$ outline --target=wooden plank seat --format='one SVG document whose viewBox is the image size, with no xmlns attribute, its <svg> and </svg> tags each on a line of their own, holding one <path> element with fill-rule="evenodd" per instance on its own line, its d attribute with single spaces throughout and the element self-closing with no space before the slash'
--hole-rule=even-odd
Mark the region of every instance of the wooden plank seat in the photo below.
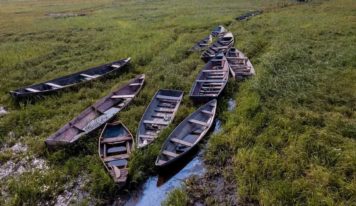
<svg viewBox="0 0 356 206">
<path fill-rule="evenodd" d="M 158 161 L 158 165 L 162 165 L 166 163 L 167 161 L 159 159 L 161 160 Z"/>
<path fill-rule="evenodd" d="M 156 98 L 158 99 L 173 100 L 178 101 L 182 98 L 179 97 L 176 97 L 163 95 L 157 95 Z"/>
<path fill-rule="evenodd" d="M 88 79 L 93 79 L 98 77 L 101 75 L 90 75 L 83 73 L 80 74 L 80 75 L 87 78 Z"/>
<path fill-rule="evenodd" d="M 157 108 L 156 107 L 155 112 L 169 113 L 173 113 L 174 111 L 174 109 L 164 108 Z"/>
<path fill-rule="evenodd" d="M 203 83 L 203 86 L 220 86 L 225 84 L 223 83 L 217 83 L 211 82 L 213 83 Z"/>
<path fill-rule="evenodd" d="M 150 135 L 146 135 L 148 134 L 144 135 L 142 134 L 138 136 L 142 139 L 147 139 L 151 140 L 155 138 L 157 136 Z"/>
<path fill-rule="evenodd" d="M 159 125 L 163 125 L 167 126 L 169 123 L 161 121 L 154 121 L 148 120 L 144 120 L 143 123 L 146 124 L 152 124 Z"/>
<path fill-rule="evenodd" d="M 111 147 L 106 150 L 106 154 L 110 154 L 121 153 L 121 154 L 123 153 L 127 153 L 127 151 L 126 144 L 124 147 L 121 142 L 121 146 L 117 146 L 115 145 Z"/>
<path fill-rule="evenodd" d="M 171 117 L 171 115 L 163 113 L 155 113 L 151 115 L 152 117 L 157 118 L 164 118 Z"/>
<path fill-rule="evenodd" d="M 222 82 L 226 82 L 226 80 L 196 80 L 196 82 L 200 82 L 207 83 L 205 82 L 211 83 Z"/>
<path fill-rule="evenodd" d="M 222 74 L 225 73 L 219 70 L 214 69 L 216 70 L 209 70 L 205 69 L 207 70 L 202 70 L 202 72 L 207 73 L 220 73 Z"/>
<path fill-rule="evenodd" d="M 206 110 L 201 110 L 202 113 L 210 115 L 214 115 L 214 113 L 210 111 Z"/>
<path fill-rule="evenodd" d="M 167 156 L 174 157 L 174 158 L 180 155 L 178 154 L 167 150 L 163 150 L 162 153 L 163 154 Z"/>
<path fill-rule="evenodd" d="M 139 86 L 143 84 L 140 83 L 133 83 L 129 84 L 129 86 Z"/>
<path fill-rule="evenodd" d="M 172 138 L 169 140 L 175 143 L 176 143 L 190 147 L 194 146 L 193 145 L 192 143 L 179 139 L 176 138 Z"/>
<path fill-rule="evenodd" d="M 195 119 L 190 119 L 189 122 L 195 124 L 203 126 L 207 126 L 209 125 L 205 122 L 200 121 Z"/>
<path fill-rule="evenodd" d="M 113 95 L 110 97 L 114 99 L 123 98 L 133 98 L 136 96 L 134 95 Z"/>
<path fill-rule="evenodd" d="M 46 85 L 56 88 L 63 88 L 63 86 L 53 83 L 47 82 L 49 83 L 45 83 Z"/>
<path fill-rule="evenodd" d="M 116 68 L 120 68 L 122 66 L 119 64 L 112 64 L 111 67 Z"/>
<path fill-rule="evenodd" d="M 33 92 L 39 92 L 41 91 L 36 89 L 30 88 L 25 88 L 26 91 Z"/>
<path fill-rule="evenodd" d="M 128 136 L 120 136 L 122 137 L 107 138 L 104 139 L 100 142 L 103 143 L 114 143 L 126 141 L 131 140 L 132 138 Z"/>
<path fill-rule="evenodd" d="M 103 158 L 104 163 L 105 162 L 108 162 L 113 161 L 119 159 L 125 159 L 129 158 L 129 155 L 127 154 L 119 154 L 121 155 L 116 155 L 110 156 Z"/>
</svg>

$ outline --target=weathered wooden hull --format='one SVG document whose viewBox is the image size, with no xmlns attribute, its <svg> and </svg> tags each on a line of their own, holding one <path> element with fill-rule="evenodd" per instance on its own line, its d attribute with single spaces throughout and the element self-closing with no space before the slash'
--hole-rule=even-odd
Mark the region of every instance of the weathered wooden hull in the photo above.
<svg viewBox="0 0 356 206">
<path fill-rule="evenodd" d="M 255 70 L 252 64 L 248 58 L 240 51 L 235 48 L 231 47 L 233 48 L 230 48 L 226 55 L 229 65 L 229 69 L 232 76 L 234 78 L 237 80 L 241 80 L 247 77 L 249 77 L 255 75 Z"/>
<path fill-rule="evenodd" d="M 170 166 L 188 155 L 204 137 L 208 132 L 211 128 L 215 117 L 217 106 L 217 101 L 218 100 L 214 99 L 199 108 L 193 113 L 191 114 L 180 123 L 167 138 L 163 145 L 157 158 L 155 163 L 156 167 L 162 170 Z"/>
<path fill-rule="evenodd" d="M 200 41 L 190 49 L 188 50 L 192 52 L 196 51 L 200 51 L 198 52 L 205 50 L 212 42 L 212 35 L 209 35 L 209 36 Z"/>
<path fill-rule="evenodd" d="M 114 116 L 128 105 L 138 93 L 141 89 L 143 85 L 145 77 L 144 75 L 139 75 L 134 79 L 129 82 L 129 83 L 104 97 L 93 105 L 84 110 L 82 113 L 65 125 L 55 133 L 48 138 L 45 142 L 48 147 L 71 144 L 76 141 L 83 136 L 88 134 L 102 126 L 104 124 L 111 120 Z"/>
<path fill-rule="evenodd" d="M 220 54 L 206 64 L 206 65 L 198 75 L 192 87 L 190 94 L 190 98 L 196 103 L 203 103 L 219 97 L 226 85 L 229 77 L 229 67 L 226 58 L 221 54 Z"/>
<path fill-rule="evenodd" d="M 101 133 L 99 139 L 98 150 L 99 156 L 103 164 L 107 171 L 114 181 L 116 183 L 121 187 L 125 185 L 128 177 L 128 163 L 131 153 L 134 149 L 134 142 L 133 137 L 131 133 L 123 123 L 119 122 L 113 123 L 107 123 Z"/>
<path fill-rule="evenodd" d="M 163 90 L 161 89 L 155 94 L 146 110 L 141 119 L 137 132 L 136 140 L 138 148 L 142 148 L 148 145 L 154 141 L 158 136 L 161 131 L 165 128 L 169 126 L 169 125 L 173 120 L 178 109 L 181 101 L 183 97 L 183 92 L 176 90 Z"/>
<path fill-rule="evenodd" d="M 210 60 L 216 56 L 217 54 L 222 53 L 226 54 L 226 53 L 234 44 L 234 37 L 232 33 L 231 32 L 227 32 L 221 37 L 213 44 L 206 50 L 202 53 L 201 58 L 203 60 L 206 62 Z"/>
<path fill-rule="evenodd" d="M 92 68 L 72 74 L 41 83 L 32 85 L 14 90 L 10 91 L 10 95 L 16 100 L 28 99 L 29 98 L 43 96 L 58 92 L 59 91 L 92 81 L 103 77 L 120 70 L 127 64 L 130 62 L 130 58 L 126 58 L 113 62 L 107 64 Z"/>
</svg>

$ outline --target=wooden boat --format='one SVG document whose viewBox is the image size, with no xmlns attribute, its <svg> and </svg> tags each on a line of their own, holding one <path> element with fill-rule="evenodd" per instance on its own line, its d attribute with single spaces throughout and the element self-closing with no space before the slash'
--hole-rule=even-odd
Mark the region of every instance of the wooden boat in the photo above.
<svg viewBox="0 0 356 206">
<path fill-rule="evenodd" d="M 202 106 L 197 110 L 181 122 L 168 137 L 164 143 L 156 160 L 155 165 L 160 168 L 163 168 L 168 166 L 182 158 L 190 151 L 198 144 L 207 133 L 211 127 L 216 113 L 217 104 L 217 100 L 215 99 Z"/>
<path fill-rule="evenodd" d="M 124 186 L 126 182 L 128 175 L 128 162 L 130 155 L 134 148 L 134 144 L 133 137 L 129 130 L 120 122 L 116 122 L 114 123 L 107 123 L 101 133 L 99 140 L 99 156 L 103 163 L 106 169 L 114 181 L 120 186 Z"/>
<path fill-rule="evenodd" d="M 219 53 L 223 53 L 225 54 L 228 50 L 230 48 L 234 45 L 234 37 L 232 33 L 231 32 L 227 32 L 229 33 L 226 33 L 220 38 L 212 45 L 205 51 L 202 53 L 201 58 L 206 62 L 213 58 Z"/>
<path fill-rule="evenodd" d="M 130 63 L 130 58 L 127 58 L 99 66 L 72 74 L 58 78 L 45 82 L 17 89 L 10 92 L 11 96 L 17 99 L 28 97 L 44 95 L 48 94 L 74 86 L 82 83 L 91 81 L 99 78 L 119 70 L 123 68 L 129 61 Z"/>
<path fill-rule="evenodd" d="M 192 88 L 190 93 L 190 97 L 193 101 L 198 102 L 205 102 L 218 97 L 221 93 L 225 87 L 227 83 L 229 75 L 229 68 L 228 63 L 224 55 L 220 53 L 213 59 L 208 62 L 198 75 Z"/>
<path fill-rule="evenodd" d="M 114 117 L 114 116 L 128 105 L 138 93 L 141 89 L 144 83 L 145 75 L 139 75 L 134 79 L 127 84 L 106 96 L 104 97 L 93 105 L 84 110 L 84 111 L 48 138 L 45 142 L 47 146 L 52 147 L 50 146 L 63 145 L 70 144 L 74 142 L 84 135 L 88 134 L 93 131 L 97 129 L 104 124 Z"/>
<path fill-rule="evenodd" d="M 244 77 L 248 77 L 256 74 L 253 66 L 248 58 L 240 51 L 235 48 L 230 48 L 227 53 L 226 56 L 227 59 L 229 64 L 230 70 L 231 75 L 236 79 L 243 79 Z"/>
<path fill-rule="evenodd" d="M 216 29 L 215 27 L 211 33 L 212 36 L 217 37 L 224 34 L 225 33 L 229 31 L 221 25 L 217 26 Z"/>
<path fill-rule="evenodd" d="M 189 51 L 201 51 L 208 47 L 212 42 L 212 35 L 210 35 L 201 40 L 197 43 L 196 44 L 196 45 L 192 47 Z"/>
<path fill-rule="evenodd" d="M 172 122 L 179 107 L 181 101 L 183 97 L 183 92 L 176 90 L 159 90 L 155 95 L 146 110 L 141 119 L 137 133 L 137 147 L 142 148 L 146 146 L 156 139 L 161 131 L 165 128 Z"/>
</svg>

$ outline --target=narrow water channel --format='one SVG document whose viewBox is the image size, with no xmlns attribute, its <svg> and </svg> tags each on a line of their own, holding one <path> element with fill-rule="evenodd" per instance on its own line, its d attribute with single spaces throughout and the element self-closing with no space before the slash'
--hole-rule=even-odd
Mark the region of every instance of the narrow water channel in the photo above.
<svg viewBox="0 0 356 206">
<path fill-rule="evenodd" d="M 174 189 L 181 187 L 185 180 L 194 175 L 200 176 L 204 175 L 206 170 L 203 161 L 203 150 L 193 152 L 190 158 L 183 162 L 175 168 L 172 168 L 171 172 L 168 174 L 153 176 L 149 177 L 145 183 L 136 192 L 132 192 L 131 196 L 125 204 L 125 206 L 156 206 L 161 205 L 162 201 L 166 200 L 168 193 Z M 222 130 L 222 122 L 218 119 L 216 119 L 214 125 L 213 134 L 218 132 Z M 231 99 L 228 102 L 228 111 L 234 110 L 236 106 L 235 100 Z"/>
</svg>

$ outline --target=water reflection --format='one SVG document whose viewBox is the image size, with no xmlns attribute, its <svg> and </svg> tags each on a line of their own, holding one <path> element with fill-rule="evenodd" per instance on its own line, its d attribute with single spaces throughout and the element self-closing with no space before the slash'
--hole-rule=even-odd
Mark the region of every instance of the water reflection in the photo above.
<svg viewBox="0 0 356 206">
<path fill-rule="evenodd" d="M 160 205 L 162 201 L 166 199 L 168 193 L 174 189 L 180 187 L 185 180 L 194 175 L 201 176 L 205 174 L 205 169 L 203 161 L 203 150 L 197 151 L 200 149 L 197 148 L 192 151 L 190 155 L 187 155 L 185 161 L 180 161 L 173 167 L 169 168 L 169 171 L 161 172 L 159 175 L 150 177 L 143 185 L 141 189 L 132 195 L 128 201 L 126 202 L 125 206 L 155 206 Z M 222 122 L 218 119 L 216 119 L 214 124 L 213 133 L 221 132 L 222 128 Z"/>
</svg>

